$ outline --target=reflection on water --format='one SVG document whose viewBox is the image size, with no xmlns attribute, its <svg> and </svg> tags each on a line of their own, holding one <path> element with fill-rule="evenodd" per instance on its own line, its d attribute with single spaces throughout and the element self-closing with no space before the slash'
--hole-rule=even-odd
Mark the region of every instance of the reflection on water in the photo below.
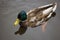
<svg viewBox="0 0 60 40">
<path fill-rule="evenodd" d="M 15 34 L 20 34 L 21 35 L 25 33 L 27 29 L 26 25 L 25 27 L 22 23 L 18 24 L 21 26 L 19 27 L 18 31 L 15 32 Z"/>
</svg>

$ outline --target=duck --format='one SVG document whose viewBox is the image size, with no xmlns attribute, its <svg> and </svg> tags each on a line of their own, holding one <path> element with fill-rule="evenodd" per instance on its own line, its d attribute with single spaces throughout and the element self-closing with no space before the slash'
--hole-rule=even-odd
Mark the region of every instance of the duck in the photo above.
<svg viewBox="0 0 60 40">
<path fill-rule="evenodd" d="M 57 3 L 53 3 L 51 4 L 46 5 L 36 8 L 35 8 L 27 12 L 23 10 L 20 12 L 19 13 L 17 17 L 15 23 L 14 21 L 14 26 L 18 25 L 19 23 L 20 27 L 19 30 L 16 32 L 14 33 L 17 34 L 19 33 L 21 35 L 25 33 L 28 27 L 34 28 L 40 26 L 41 26 L 43 33 L 45 31 L 48 20 L 52 18 L 53 16 L 54 18 L 56 14 L 55 11 L 57 7 Z"/>
</svg>

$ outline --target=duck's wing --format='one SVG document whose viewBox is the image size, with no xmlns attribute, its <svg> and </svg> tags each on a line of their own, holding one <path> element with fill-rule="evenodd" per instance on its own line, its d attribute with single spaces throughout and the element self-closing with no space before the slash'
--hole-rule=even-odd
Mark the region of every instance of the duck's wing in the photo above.
<svg viewBox="0 0 60 40">
<path fill-rule="evenodd" d="M 54 3 L 46 5 L 36 8 L 33 9 L 28 12 L 27 11 L 27 15 L 33 13 L 37 13 L 41 11 L 44 13 L 42 14 L 47 14 L 52 11 L 54 12 L 56 10 L 57 4 L 58 3 Z"/>
<path fill-rule="evenodd" d="M 33 13 L 37 12 L 39 10 L 36 8 L 33 9 L 27 12 L 27 15 Z"/>
</svg>

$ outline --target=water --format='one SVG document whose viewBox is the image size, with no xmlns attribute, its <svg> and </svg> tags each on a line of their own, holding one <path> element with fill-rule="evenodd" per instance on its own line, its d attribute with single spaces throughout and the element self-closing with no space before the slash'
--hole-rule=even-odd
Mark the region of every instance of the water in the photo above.
<svg viewBox="0 0 60 40">
<path fill-rule="evenodd" d="M 60 10 L 59 12 L 60 8 L 60 0 L 0 0 L 0 40 L 60 40 Z M 13 22 L 14 22 L 18 14 L 21 10 L 25 10 L 26 12 L 30 10 L 31 9 L 41 6 L 52 3 L 54 2 L 57 2 L 58 6 L 55 12 L 56 12 L 56 16 L 55 17 L 50 19 L 48 22 L 46 29 L 46 32 L 42 32 L 41 27 L 31 28 L 29 27 L 25 34 L 21 35 L 15 35 L 14 32 L 16 32 L 18 30 L 19 26 L 19 25 L 16 27 L 13 26 Z"/>
</svg>

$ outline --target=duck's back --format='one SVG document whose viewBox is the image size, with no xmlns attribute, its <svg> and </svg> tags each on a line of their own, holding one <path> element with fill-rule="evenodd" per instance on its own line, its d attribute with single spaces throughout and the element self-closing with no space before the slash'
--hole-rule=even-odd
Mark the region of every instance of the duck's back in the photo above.
<svg viewBox="0 0 60 40">
<path fill-rule="evenodd" d="M 41 12 L 37 12 L 39 13 L 31 13 L 27 15 L 27 18 L 24 23 L 26 25 L 29 27 L 35 27 L 41 24 L 42 22 L 43 17 L 43 13 Z"/>
</svg>

